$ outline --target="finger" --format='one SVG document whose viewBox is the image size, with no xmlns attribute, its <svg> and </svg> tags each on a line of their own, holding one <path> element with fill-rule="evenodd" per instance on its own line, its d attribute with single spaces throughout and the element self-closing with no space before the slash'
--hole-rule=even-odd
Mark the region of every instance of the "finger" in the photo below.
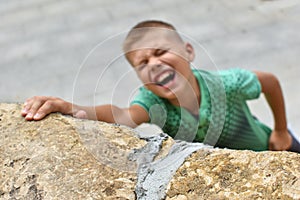
<svg viewBox="0 0 300 200">
<path fill-rule="evenodd" d="M 28 113 L 31 108 L 31 107 L 33 103 L 33 98 L 29 98 L 31 99 L 28 99 L 24 102 L 23 107 L 21 112 L 22 116 L 24 116 L 25 117 Z"/>
<path fill-rule="evenodd" d="M 275 151 L 280 151 L 284 150 L 283 146 L 279 145 L 281 144 L 276 144 L 276 143 L 272 145 L 272 150 Z"/>
<path fill-rule="evenodd" d="M 29 103 L 25 102 L 23 105 L 23 107 L 21 113 L 22 116 L 26 116 L 29 110 L 28 109 L 27 104 Z"/>
<path fill-rule="evenodd" d="M 29 113 L 32 108 L 32 107 L 36 102 L 40 102 L 42 103 L 46 101 L 47 100 L 46 97 L 42 96 L 36 96 L 32 97 L 28 99 L 24 102 L 23 108 L 21 112 L 23 116 L 25 116 Z"/>
<path fill-rule="evenodd" d="M 292 147 L 293 139 L 292 135 L 289 133 L 288 135 L 288 139 L 287 146 L 286 150 L 290 149 Z"/>
<path fill-rule="evenodd" d="M 53 112 L 57 111 L 55 109 L 55 105 L 53 101 L 52 101 L 49 100 L 45 102 L 38 110 L 33 117 L 34 120 L 40 120 L 42 119 L 47 115 L 52 112 Z"/>
<path fill-rule="evenodd" d="M 274 144 L 271 142 L 269 142 L 269 150 L 273 151 L 274 149 Z"/>
<path fill-rule="evenodd" d="M 34 116 L 43 104 L 44 102 L 40 100 L 37 100 L 32 103 L 30 108 L 27 113 L 25 117 L 26 120 L 32 120 Z"/>
</svg>

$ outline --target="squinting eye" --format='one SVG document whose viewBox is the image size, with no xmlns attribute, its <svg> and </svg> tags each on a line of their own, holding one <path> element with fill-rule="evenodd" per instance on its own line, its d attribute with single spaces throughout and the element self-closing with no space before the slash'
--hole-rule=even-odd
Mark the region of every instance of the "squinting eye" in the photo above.
<svg viewBox="0 0 300 200">
<path fill-rule="evenodd" d="M 160 56 L 167 52 L 169 50 L 165 49 L 157 49 L 155 52 L 155 56 Z"/>
</svg>

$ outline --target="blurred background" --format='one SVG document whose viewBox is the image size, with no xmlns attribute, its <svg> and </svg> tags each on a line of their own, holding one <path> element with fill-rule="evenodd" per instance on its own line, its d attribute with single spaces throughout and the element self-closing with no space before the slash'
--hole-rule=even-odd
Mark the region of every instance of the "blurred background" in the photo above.
<svg viewBox="0 0 300 200">
<path fill-rule="evenodd" d="M 300 136 L 300 113 L 297 108 L 300 104 L 299 84 L 300 66 L 300 0 L 248 0 L 238 1 L 216 0 L 209 1 L 201 0 L 161 0 L 143 1 L 133 0 L 129 1 L 115 0 L 63 0 L 0 0 L 0 102 L 23 102 L 26 98 L 36 95 L 56 96 L 75 103 L 87 105 L 110 103 L 126 106 L 141 84 L 124 58 L 121 49 L 121 45 L 127 31 L 141 20 L 152 19 L 163 20 L 173 24 L 178 30 L 195 44 L 196 54 L 195 64 L 199 68 L 217 70 L 235 67 L 272 72 L 277 75 L 281 82 L 285 97 L 288 119 L 297 135 Z M 260 99 L 249 103 L 255 115 L 263 121 L 272 126 L 272 117 L 262 95 Z"/>
</svg>

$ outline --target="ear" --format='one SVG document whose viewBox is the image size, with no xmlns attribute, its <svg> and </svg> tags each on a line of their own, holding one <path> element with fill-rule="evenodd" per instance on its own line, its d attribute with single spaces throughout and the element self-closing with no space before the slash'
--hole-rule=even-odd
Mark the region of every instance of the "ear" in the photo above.
<svg viewBox="0 0 300 200">
<path fill-rule="evenodd" d="M 187 58 L 189 62 L 192 62 L 194 60 L 195 56 L 195 54 L 193 46 L 189 43 L 185 43 L 185 49 L 187 53 Z"/>
</svg>

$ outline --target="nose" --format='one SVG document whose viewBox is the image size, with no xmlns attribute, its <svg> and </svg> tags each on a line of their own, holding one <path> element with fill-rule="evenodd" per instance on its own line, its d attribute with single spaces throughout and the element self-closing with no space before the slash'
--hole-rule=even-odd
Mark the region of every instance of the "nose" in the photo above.
<svg viewBox="0 0 300 200">
<path fill-rule="evenodd" d="M 159 69 L 162 65 L 161 61 L 156 57 L 151 57 L 150 59 L 149 57 L 148 64 L 150 66 L 150 70 L 153 71 L 155 71 Z"/>
</svg>

